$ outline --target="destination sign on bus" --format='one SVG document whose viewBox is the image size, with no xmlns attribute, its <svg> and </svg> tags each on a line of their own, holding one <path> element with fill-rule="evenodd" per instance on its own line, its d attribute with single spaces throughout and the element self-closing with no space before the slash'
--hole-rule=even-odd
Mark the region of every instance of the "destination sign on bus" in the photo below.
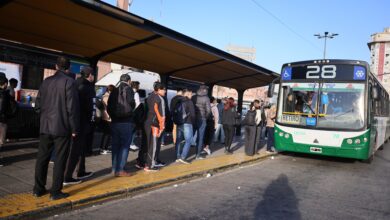
<svg viewBox="0 0 390 220">
<path fill-rule="evenodd" d="M 330 64 L 307 64 L 309 65 L 292 66 L 288 66 L 284 67 L 281 74 L 282 80 L 288 81 L 289 80 L 300 80 L 304 79 L 311 80 L 316 80 L 320 79 L 325 80 L 352 80 L 356 81 L 365 80 L 367 75 L 365 67 L 356 65 L 348 65 L 342 64 L 338 65 Z"/>
</svg>

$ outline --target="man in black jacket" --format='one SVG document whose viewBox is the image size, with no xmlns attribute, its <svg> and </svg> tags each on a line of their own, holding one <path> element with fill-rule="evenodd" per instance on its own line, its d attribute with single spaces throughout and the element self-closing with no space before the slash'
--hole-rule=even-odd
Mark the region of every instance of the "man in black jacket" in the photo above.
<svg viewBox="0 0 390 220">
<path fill-rule="evenodd" d="M 36 101 L 36 109 L 40 114 L 40 141 L 35 170 L 35 183 L 33 191 L 33 195 L 37 197 L 43 196 L 46 192 L 45 188 L 49 161 L 52 151 L 55 150 L 56 157 L 54 162 L 53 175 L 53 182 L 51 190 L 51 199 L 54 200 L 65 198 L 70 195 L 61 191 L 63 186 L 64 172 L 69 152 L 71 137 L 75 138 L 79 130 L 79 111 L 77 90 L 75 81 L 66 75 L 65 71 L 70 68 L 70 60 L 64 57 L 58 57 L 56 66 L 57 72 L 53 75 L 44 80 L 40 88 Z"/>
<path fill-rule="evenodd" d="M 184 109 L 185 115 L 184 124 L 178 125 L 177 126 L 177 139 L 176 143 L 177 161 L 185 164 L 189 164 L 190 163 L 186 160 L 192 142 L 193 134 L 193 126 L 196 122 L 196 117 L 195 108 L 193 103 L 191 100 L 192 95 L 192 91 L 190 90 L 184 89 L 183 92 L 183 96 L 181 96 L 177 103 L 178 104 L 182 104 Z M 181 146 L 180 146 L 183 139 L 185 140 L 185 141 L 182 153 L 181 151 Z"/>
<path fill-rule="evenodd" d="M 112 140 L 112 170 L 116 177 L 123 177 L 130 176 L 132 175 L 124 170 L 127 160 L 129 152 L 129 147 L 131 143 L 132 139 L 133 131 L 135 129 L 135 125 L 133 117 L 133 111 L 135 107 L 134 92 L 130 86 L 131 82 L 131 77 L 127 74 L 122 74 L 120 78 L 120 83 L 117 89 L 116 87 L 113 92 L 111 92 L 109 97 L 108 102 L 107 110 L 112 120 L 111 126 Z"/>
<path fill-rule="evenodd" d="M 170 106 L 170 111 L 173 112 L 174 112 L 174 110 L 178 101 L 183 97 L 183 90 L 182 88 L 178 88 L 177 91 L 176 95 L 171 99 Z M 177 126 L 173 121 L 173 128 L 172 133 L 173 139 L 173 143 L 176 144 L 177 127 Z"/>
<path fill-rule="evenodd" d="M 94 110 L 94 101 L 96 94 L 93 83 L 94 81 L 93 69 L 88 66 L 82 68 L 81 77 L 76 80 L 76 85 L 78 93 L 79 98 L 80 114 L 80 132 L 74 140 L 70 149 L 69 157 L 67 163 L 64 180 L 64 185 L 68 185 L 82 183 L 80 181 L 93 175 L 93 172 L 86 172 L 85 165 L 85 158 L 87 151 L 87 138 L 90 137 L 89 133 L 93 132 Z M 77 170 L 77 180 L 72 177 L 77 165 L 78 169 Z"/>
<path fill-rule="evenodd" d="M 198 90 L 196 95 L 192 97 L 192 100 L 195 106 L 196 117 L 197 121 L 195 127 L 196 127 L 197 139 L 197 154 L 196 159 L 204 159 L 201 155 L 201 151 L 203 150 L 204 141 L 204 137 L 206 126 L 207 119 L 210 115 L 211 113 L 211 109 L 210 100 L 208 96 L 208 87 L 203 85 L 202 84 Z"/>
<path fill-rule="evenodd" d="M 7 88 L 8 81 L 4 73 L 0 72 L 0 152 L 3 144 L 4 144 L 6 136 L 7 126 L 6 121 L 7 123 L 7 112 L 9 108 L 10 98 L 9 92 L 6 90 Z M 3 160 L 1 154 L 0 155 L 0 166 L 3 166 Z"/>
</svg>

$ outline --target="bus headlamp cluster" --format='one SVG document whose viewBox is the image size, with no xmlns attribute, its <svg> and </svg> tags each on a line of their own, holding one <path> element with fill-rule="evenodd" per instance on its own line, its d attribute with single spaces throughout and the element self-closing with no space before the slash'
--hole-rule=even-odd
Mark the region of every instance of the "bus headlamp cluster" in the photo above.
<svg viewBox="0 0 390 220">
<path fill-rule="evenodd" d="M 286 133 L 280 131 L 279 134 L 280 138 L 281 137 L 285 136 L 283 137 L 287 139 L 290 137 L 290 134 Z M 276 133 L 277 133 L 277 132 L 276 131 Z"/>
<path fill-rule="evenodd" d="M 360 144 L 361 142 L 362 141 L 358 138 L 354 139 L 356 140 L 351 139 L 347 139 L 347 143 L 350 144 L 355 143 L 356 144 Z M 364 138 L 364 142 L 367 142 L 367 138 Z"/>
</svg>

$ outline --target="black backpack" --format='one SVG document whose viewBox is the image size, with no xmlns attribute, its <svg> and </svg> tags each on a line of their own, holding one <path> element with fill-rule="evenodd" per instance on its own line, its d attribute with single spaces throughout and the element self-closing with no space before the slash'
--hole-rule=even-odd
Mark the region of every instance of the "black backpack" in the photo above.
<svg viewBox="0 0 390 220">
<path fill-rule="evenodd" d="M 177 125 L 181 125 L 185 123 L 185 121 L 188 116 L 188 115 L 185 110 L 184 102 L 182 101 L 178 101 L 175 106 L 172 113 L 172 118 L 173 122 Z"/>
<path fill-rule="evenodd" d="M 132 116 L 133 110 L 133 108 L 132 103 L 127 102 L 128 98 L 128 94 L 126 90 L 132 88 L 128 88 L 128 86 L 118 86 L 120 87 L 114 89 L 112 96 L 112 97 L 117 99 L 113 101 L 112 106 L 109 106 L 110 110 L 109 113 L 113 114 L 114 117 L 119 118 L 124 118 Z"/>
<path fill-rule="evenodd" d="M 256 124 L 256 111 L 248 111 L 246 115 L 244 121 L 243 119 L 243 124 L 249 126 L 255 126 Z"/>
</svg>

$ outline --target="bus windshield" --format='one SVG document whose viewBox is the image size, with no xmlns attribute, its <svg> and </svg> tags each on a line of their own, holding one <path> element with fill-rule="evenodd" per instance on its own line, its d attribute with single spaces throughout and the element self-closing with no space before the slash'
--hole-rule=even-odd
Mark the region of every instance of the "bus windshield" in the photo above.
<svg viewBox="0 0 390 220">
<path fill-rule="evenodd" d="M 364 125 L 364 84 L 360 83 L 309 83 L 290 82 L 281 84 L 280 97 L 278 105 L 278 122 L 285 124 L 322 128 L 341 129 L 361 129 Z"/>
</svg>

